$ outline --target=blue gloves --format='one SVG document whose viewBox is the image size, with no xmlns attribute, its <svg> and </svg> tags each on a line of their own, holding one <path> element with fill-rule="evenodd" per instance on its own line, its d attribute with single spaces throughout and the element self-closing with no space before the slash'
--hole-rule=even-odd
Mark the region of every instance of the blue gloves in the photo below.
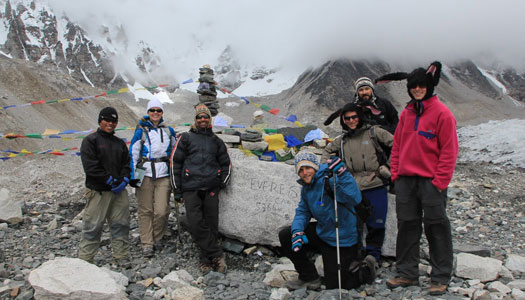
<svg viewBox="0 0 525 300">
<path fill-rule="evenodd" d="M 114 179 L 110 174 L 109 176 L 106 182 L 105 182 L 106 184 L 111 186 L 116 179 Z"/>
<path fill-rule="evenodd" d="M 126 187 L 126 185 L 130 182 L 129 178 L 125 177 L 120 181 L 116 179 L 114 183 L 113 183 L 111 191 L 116 194 L 120 194 Z"/>
<path fill-rule="evenodd" d="M 292 247 L 291 247 L 294 252 L 298 252 L 302 247 L 303 245 L 308 243 L 308 239 L 304 232 L 305 231 L 301 231 L 295 230 L 292 234 Z"/>
<path fill-rule="evenodd" d="M 336 156 L 332 156 L 329 160 L 327 160 L 329 170 L 330 170 L 333 172 L 339 174 L 337 175 L 342 175 L 345 170 L 346 172 L 346 167 L 344 161 L 343 163 L 342 159 Z"/>
</svg>

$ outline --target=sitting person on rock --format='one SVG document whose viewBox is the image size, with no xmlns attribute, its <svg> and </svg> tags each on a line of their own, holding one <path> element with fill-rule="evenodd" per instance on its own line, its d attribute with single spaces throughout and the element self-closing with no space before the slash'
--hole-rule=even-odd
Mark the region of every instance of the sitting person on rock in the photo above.
<svg viewBox="0 0 525 300">
<path fill-rule="evenodd" d="M 354 269 L 350 270 L 350 265 L 357 255 L 358 251 L 358 234 L 354 207 L 361 202 L 361 193 L 353 177 L 346 169 L 343 162 L 334 156 L 328 164 L 320 164 L 316 155 L 303 149 L 295 156 L 295 167 L 300 178 L 298 182 L 302 185 L 301 196 L 292 225 L 283 229 L 278 233 L 283 252 L 293 263 L 299 275 L 297 280 L 287 282 L 287 287 L 293 289 L 305 288 L 318 289 L 322 283 L 314 263 L 308 258 L 307 251 L 321 252 L 324 269 L 324 283 L 327 289 L 334 289 L 339 287 L 339 279 L 341 280 L 341 288 L 348 289 L 356 288 L 364 283 L 372 283 L 375 278 L 375 263 L 372 257 L 368 257 Z M 338 269 L 338 245 L 341 270 L 339 278 Z M 336 233 L 336 213 L 339 227 Z M 337 198 L 337 206 L 333 199 Z"/>
</svg>

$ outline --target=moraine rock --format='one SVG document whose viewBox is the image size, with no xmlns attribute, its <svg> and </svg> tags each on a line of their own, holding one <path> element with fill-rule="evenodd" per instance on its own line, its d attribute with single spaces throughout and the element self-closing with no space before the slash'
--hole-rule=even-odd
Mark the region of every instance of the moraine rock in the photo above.
<svg viewBox="0 0 525 300">
<path fill-rule="evenodd" d="M 202 290 L 192 286 L 184 286 L 173 291 L 172 295 L 171 296 L 173 300 L 204 300 L 204 293 Z"/>
<path fill-rule="evenodd" d="M 502 266 L 502 262 L 495 259 L 482 257 L 471 254 L 465 253 L 461 253 L 457 255 L 456 262 L 457 260 L 455 274 L 459 277 L 471 279 L 478 279 L 483 282 L 492 281 L 498 279 L 498 274 Z"/>
<path fill-rule="evenodd" d="M 269 299 L 272 300 L 286 300 L 290 298 L 291 294 L 289 290 L 285 288 L 279 288 L 277 289 L 273 289 Z"/>
<path fill-rule="evenodd" d="M 498 292 L 504 295 L 507 294 L 511 293 L 511 289 L 501 282 L 499 281 L 494 281 L 496 282 L 491 282 L 491 283 L 487 285 L 487 289 L 492 292 Z"/>
<path fill-rule="evenodd" d="M 187 271 L 183 270 L 177 270 L 179 271 L 174 271 L 165 276 L 160 283 L 160 287 L 176 289 L 181 287 L 190 285 L 193 280 L 193 278 Z"/>
<path fill-rule="evenodd" d="M 515 254 L 509 254 L 505 263 L 505 267 L 509 269 L 510 271 L 514 271 L 518 272 L 525 273 L 525 257 L 520 256 Z"/>
<path fill-rule="evenodd" d="M 86 262 L 80 259 L 74 258 L 61 257 L 50 261 L 46 262 L 29 274 L 28 280 L 35 290 L 35 298 L 38 299 L 94 299 L 99 300 L 126 299 L 125 287 L 119 284 L 105 271 L 92 264 Z"/>
<path fill-rule="evenodd" d="M 22 209 L 23 201 L 17 201 L 13 198 L 9 196 L 9 191 L 3 187 L 0 191 L 0 221 L 4 221 L 14 225 L 23 221 L 22 213 Z"/>
</svg>

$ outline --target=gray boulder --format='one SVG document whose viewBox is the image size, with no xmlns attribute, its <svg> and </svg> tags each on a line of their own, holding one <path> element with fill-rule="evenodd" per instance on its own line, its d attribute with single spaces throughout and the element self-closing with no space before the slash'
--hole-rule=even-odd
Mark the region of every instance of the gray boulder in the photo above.
<svg viewBox="0 0 525 300">
<path fill-rule="evenodd" d="M 518 272 L 525 273 L 525 257 L 520 256 L 515 254 L 509 254 L 506 260 L 505 265 L 510 271 L 514 271 Z"/>
<path fill-rule="evenodd" d="M 36 269 L 30 272 L 28 279 L 35 291 L 34 295 L 35 299 L 72 299 L 76 300 L 87 299 L 105 300 L 118 299 L 126 299 L 125 287 L 117 282 L 112 275 L 96 266 L 79 259 L 75 258 L 60 257 L 46 262 Z"/>
<path fill-rule="evenodd" d="M 483 282 L 486 282 L 496 280 L 498 277 L 499 272 L 502 266 L 502 262 L 496 259 L 484 257 L 477 256 L 472 254 L 464 253 L 459 253 L 456 258 L 456 270 L 455 272 L 456 276 L 469 279 L 478 279 Z"/>
<path fill-rule="evenodd" d="M 221 192 L 219 208 L 219 229 L 222 234 L 246 243 L 255 244 L 267 244 L 275 246 L 279 246 L 278 233 L 283 227 L 291 224 L 300 198 L 300 185 L 296 182 L 297 178 L 294 167 L 286 164 L 260 161 L 254 156 L 246 156 L 238 149 L 229 149 L 233 167 L 231 182 L 229 186 Z"/>
<path fill-rule="evenodd" d="M 19 223 L 23 221 L 22 212 L 22 207 L 23 203 L 22 201 L 18 201 L 10 197 L 8 189 L 2 188 L 0 191 L 0 221 L 7 222 L 13 224 Z"/>
</svg>

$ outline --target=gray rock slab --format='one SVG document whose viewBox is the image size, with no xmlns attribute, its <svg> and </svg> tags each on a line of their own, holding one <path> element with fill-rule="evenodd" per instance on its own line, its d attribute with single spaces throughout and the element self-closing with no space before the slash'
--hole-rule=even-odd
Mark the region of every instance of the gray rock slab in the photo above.
<svg viewBox="0 0 525 300">
<path fill-rule="evenodd" d="M 455 242 L 453 248 L 455 253 L 468 253 L 479 256 L 484 257 L 490 257 L 490 249 L 482 247 L 483 246 L 472 245 L 459 243 Z"/>
<path fill-rule="evenodd" d="M 2 188 L 0 191 L 0 221 L 7 222 L 11 224 L 15 224 L 23 221 L 22 212 L 22 206 L 23 202 L 16 200 L 9 195 L 9 190 Z"/>
<path fill-rule="evenodd" d="M 525 273 L 525 257 L 520 256 L 515 254 L 509 254 L 505 262 L 505 267 L 506 267 L 511 271 L 515 271 L 523 273 Z"/>
<path fill-rule="evenodd" d="M 216 134 L 218 137 L 226 143 L 234 144 L 238 144 L 241 142 L 240 138 L 241 137 L 236 135 L 220 134 Z"/>
<path fill-rule="evenodd" d="M 296 182 L 297 178 L 294 167 L 283 163 L 259 161 L 255 156 L 245 156 L 242 151 L 235 149 L 229 149 L 233 167 L 231 182 L 229 186 L 221 192 L 219 207 L 219 229 L 222 234 L 249 244 L 264 244 L 279 246 L 278 233 L 283 227 L 291 225 L 300 196 L 300 185 Z"/>
<path fill-rule="evenodd" d="M 395 195 L 388 193 L 388 207 L 385 232 L 385 236 L 382 248 L 382 255 L 389 257 L 395 257 L 396 255 L 397 226 L 396 201 Z"/>
<path fill-rule="evenodd" d="M 96 266 L 79 259 L 75 258 L 60 257 L 46 262 L 36 269 L 30 272 L 28 279 L 35 291 L 35 299 L 72 299 L 76 300 L 85 299 L 108 300 L 113 299 L 126 299 L 125 287 L 117 283 L 107 272 Z"/>
<path fill-rule="evenodd" d="M 264 142 L 265 141 L 255 142 L 241 141 L 241 142 L 243 149 L 250 150 L 258 150 L 265 151 L 268 146 L 268 143 Z"/>
<path fill-rule="evenodd" d="M 500 270 L 502 266 L 502 262 L 498 260 L 490 258 L 482 257 L 471 254 L 465 253 L 459 253 L 456 257 L 456 270 L 455 272 L 456 276 L 469 279 L 478 279 L 483 282 L 492 281 L 497 279 Z"/>
</svg>

